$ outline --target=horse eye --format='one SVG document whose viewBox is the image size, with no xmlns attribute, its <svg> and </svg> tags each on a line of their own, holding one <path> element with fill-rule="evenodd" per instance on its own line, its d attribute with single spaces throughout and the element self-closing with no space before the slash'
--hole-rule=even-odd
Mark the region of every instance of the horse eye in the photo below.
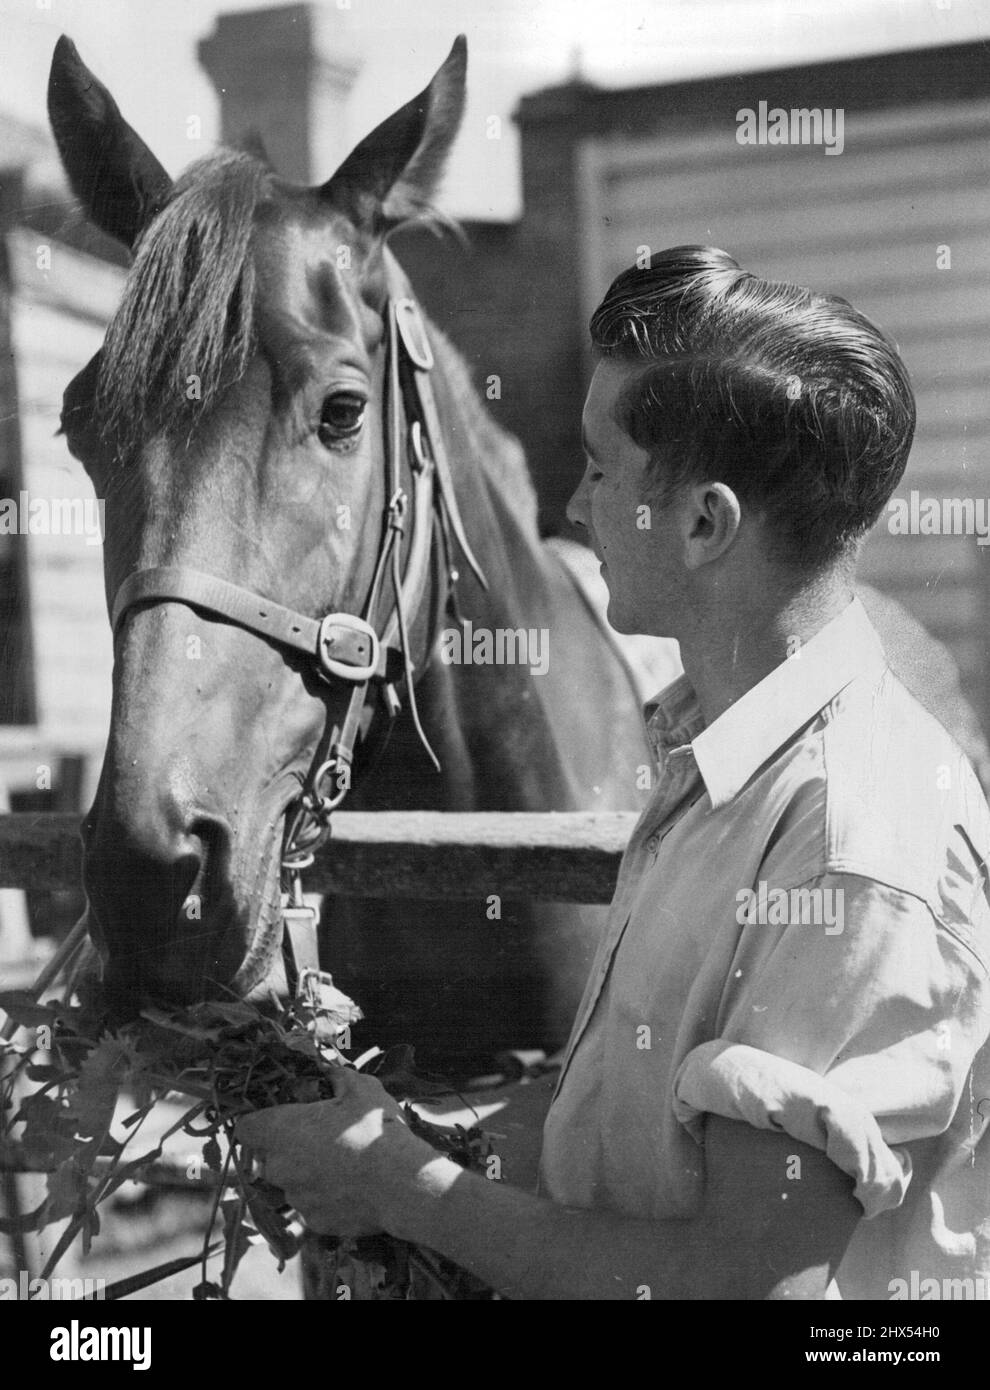
<svg viewBox="0 0 990 1390">
<path fill-rule="evenodd" d="M 318 432 L 319 441 L 328 448 L 354 437 L 362 428 L 367 402 L 363 397 L 351 392 L 340 392 L 326 397 L 323 404 Z"/>
</svg>

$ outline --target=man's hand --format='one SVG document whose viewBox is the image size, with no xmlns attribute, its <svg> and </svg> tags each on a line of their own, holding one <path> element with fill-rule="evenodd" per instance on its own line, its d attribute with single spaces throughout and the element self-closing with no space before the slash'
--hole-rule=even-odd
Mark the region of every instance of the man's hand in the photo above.
<svg viewBox="0 0 990 1390">
<path fill-rule="evenodd" d="M 280 1189 L 313 1231 L 350 1238 L 383 1231 L 386 1196 L 390 1188 L 412 1180 L 421 1167 L 439 1156 L 432 1147 L 411 1133 L 397 1104 L 376 1079 L 342 1067 L 333 1071 L 334 1100 L 281 1106 L 247 1116 L 237 1123 L 236 1136 L 262 1164 L 264 1181 Z"/>
<path fill-rule="evenodd" d="M 653 1299 L 821 1299 L 863 1211 L 852 1195 L 853 1183 L 825 1155 L 782 1132 L 758 1130 L 738 1121 L 709 1116 L 705 1137 L 706 1194 L 702 1210 L 695 1217 L 649 1221 L 611 1211 L 567 1208 L 460 1168 L 411 1133 L 397 1107 L 376 1080 L 342 1069 L 334 1074 L 334 1101 L 274 1108 L 239 1121 L 236 1134 L 263 1160 L 265 1180 L 277 1185 L 314 1230 L 348 1237 L 381 1232 L 440 1252 L 511 1299 L 637 1299 L 646 1296 Z M 801 1158 L 801 1182 L 787 1183 L 786 1174 L 795 1157 Z"/>
</svg>

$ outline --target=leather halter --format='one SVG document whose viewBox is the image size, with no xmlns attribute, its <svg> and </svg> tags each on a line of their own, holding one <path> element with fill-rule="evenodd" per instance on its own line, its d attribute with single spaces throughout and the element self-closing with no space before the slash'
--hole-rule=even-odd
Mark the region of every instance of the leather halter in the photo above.
<svg viewBox="0 0 990 1390">
<path fill-rule="evenodd" d="M 331 684 L 342 682 L 353 687 L 341 724 L 328 724 L 300 796 L 291 804 L 281 863 L 292 881 L 292 901 L 282 914 L 286 925 L 312 911 L 303 907 L 299 873 L 313 862 L 313 852 L 330 834 L 330 814 L 347 796 L 356 740 L 367 731 L 375 710 L 366 711 L 371 686 L 381 687 L 390 725 L 402 708 L 396 685 L 404 682 L 415 729 L 436 768 L 440 766 L 422 728 L 416 706 L 409 629 L 423 601 L 429 577 L 435 531 L 439 523 L 447 585 L 446 602 L 456 604 L 455 587 L 459 577 L 454 561 L 452 536 L 484 589 L 488 583 L 469 545 L 459 510 L 430 379 L 434 361 L 422 315 L 401 269 L 387 248 L 384 254 L 387 290 L 385 338 L 387 403 L 384 444 L 386 483 L 384 527 L 368 596 L 361 615 L 333 611 L 320 617 L 303 614 L 218 576 L 185 567 L 165 566 L 136 571 L 121 583 L 113 603 L 111 621 L 115 637 L 134 606 L 177 601 L 233 623 L 270 642 L 308 657 L 317 676 Z M 401 483 L 404 447 L 412 481 L 412 529 L 404 575 L 401 571 L 401 538 L 406 532 L 410 500 Z M 376 622 L 383 584 L 390 565 L 395 598 L 385 621 Z M 311 941 L 292 936 L 297 965 L 303 956 L 315 967 L 315 932 Z M 330 796 L 322 788 L 331 775 L 338 783 Z"/>
</svg>

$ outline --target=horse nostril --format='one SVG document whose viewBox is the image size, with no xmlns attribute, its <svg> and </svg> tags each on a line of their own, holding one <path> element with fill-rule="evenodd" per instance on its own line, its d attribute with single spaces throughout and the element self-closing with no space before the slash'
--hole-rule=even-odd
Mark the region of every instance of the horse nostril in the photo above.
<svg viewBox="0 0 990 1390">
<path fill-rule="evenodd" d="M 190 822 L 182 837 L 182 846 L 177 862 L 182 864 L 188 871 L 193 870 L 183 906 L 189 911 L 190 899 L 198 900 L 194 905 L 201 908 L 203 900 L 222 880 L 231 840 L 229 829 L 225 823 L 213 817 L 201 815 Z"/>
</svg>

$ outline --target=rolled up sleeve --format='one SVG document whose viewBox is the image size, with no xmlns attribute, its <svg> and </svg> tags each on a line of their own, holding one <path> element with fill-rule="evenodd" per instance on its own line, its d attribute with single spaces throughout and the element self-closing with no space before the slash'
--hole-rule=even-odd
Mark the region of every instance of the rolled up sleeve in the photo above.
<svg viewBox="0 0 990 1390">
<path fill-rule="evenodd" d="M 990 983 L 982 956 L 972 949 L 971 922 L 964 933 L 920 898 L 871 879 L 851 874 L 824 874 L 801 886 L 831 905 L 829 931 L 824 921 L 745 925 L 719 1014 L 717 1037 L 691 1048 L 678 1066 L 673 1082 L 674 1115 L 698 1139 L 707 1112 L 783 1132 L 822 1151 L 855 1181 L 855 1194 L 868 1218 L 901 1204 L 911 1177 L 911 1159 L 899 1145 L 942 1133 L 953 1119 L 975 1056 L 990 1034 Z M 986 899 L 976 905 L 981 939 L 985 939 Z"/>
</svg>

